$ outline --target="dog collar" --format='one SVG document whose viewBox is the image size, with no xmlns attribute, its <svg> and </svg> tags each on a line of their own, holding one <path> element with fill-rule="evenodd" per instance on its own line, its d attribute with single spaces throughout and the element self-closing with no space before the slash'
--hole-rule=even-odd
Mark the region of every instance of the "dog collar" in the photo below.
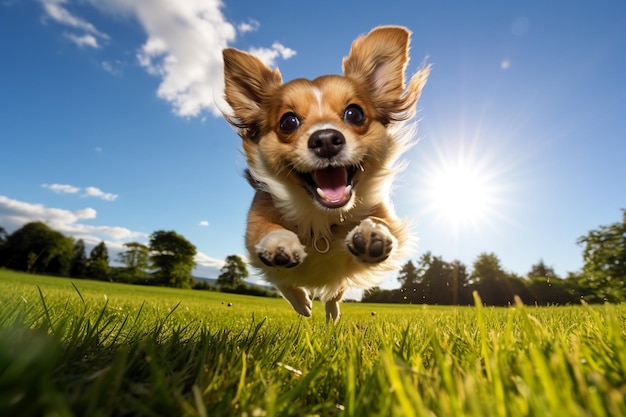
<svg viewBox="0 0 626 417">
<path fill-rule="evenodd" d="M 327 253 L 330 249 L 330 243 L 329 241 L 326 237 L 322 236 L 313 240 L 313 246 L 318 253 L 323 254 Z M 320 243 L 322 243 L 322 248 L 320 248 Z"/>
</svg>

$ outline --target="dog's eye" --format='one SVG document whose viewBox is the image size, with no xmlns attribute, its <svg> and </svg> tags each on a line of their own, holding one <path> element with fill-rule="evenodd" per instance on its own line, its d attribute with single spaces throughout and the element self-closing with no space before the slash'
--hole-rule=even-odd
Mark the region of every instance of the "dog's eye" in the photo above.
<svg viewBox="0 0 626 417">
<path fill-rule="evenodd" d="M 345 109 L 343 118 L 347 122 L 354 125 L 360 125 L 364 122 L 365 118 L 363 111 L 359 106 L 355 104 L 351 104 Z"/>
<path fill-rule="evenodd" d="M 289 112 L 284 114 L 281 118 L 280 123 L 280 128 L 282 132 L 288 134 L 294 132 L 300 125 L 300 120 L 296 114 L 292 112 Z"/>
</svg>

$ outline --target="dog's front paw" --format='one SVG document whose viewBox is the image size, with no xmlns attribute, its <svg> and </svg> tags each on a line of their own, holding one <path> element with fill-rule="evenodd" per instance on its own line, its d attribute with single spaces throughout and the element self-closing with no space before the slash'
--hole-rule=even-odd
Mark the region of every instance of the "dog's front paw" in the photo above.
<svg viewBox="0 0 626 417">
<path fill-rule="evenodd" d="M 255 247 L 260 260 L 266 265 L 274 267 L 284 267 L 291 268 L 297 266 L 303 261 L 306 256 L 305 248 L 300 242 L 296 234 L 288 230 L 276 230 L 267 234 Z"/>
<path fill-rule="evenodd" d="M 366 218 L 347 235 L 345 242 L 351 253 L 364 263 L 379 263 L 387 259 L 394 245 L 394 237 L 385 225 L 377 223 L 369 218 Z"/>
</svg>

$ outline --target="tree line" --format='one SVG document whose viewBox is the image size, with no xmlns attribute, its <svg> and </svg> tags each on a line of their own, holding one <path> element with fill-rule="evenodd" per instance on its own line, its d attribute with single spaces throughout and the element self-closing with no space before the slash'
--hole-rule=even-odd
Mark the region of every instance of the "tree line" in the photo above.
<svg viewBox="0 0 626 417">
<path fill-rule="evenodd" d="M 400 288 L 395 290 L 383 290 L 376 288 L 364 295 L 363 301 L 372 302 L 454 305 L 474 304 L 472 293 L 476 290 L 486 305 L 504 306 L 513 303 L 516 295 L 526 304 L 551 305 L 575 304 L 584 301 L 590 303 L 612 302 L 617 303 L 626 301 L 626 210 L 622 210 L 622 220 L 591 231 L 578 239 L 577 243 L 583 246 L 583 271 L 569 273 L 565 278 L 560 277 L 542 260 L 532 266 L 524 277 L 504 270 L 498 257 L 493 253 L 482 253 L 476 259 L 470 272 L 467 266 L 457 260 L 449 262 L 427 251 L 415 264 L 409 260 L 401 269 L 399 275 Z"/>
<path fill-rule="evenodd" d="M 192 270 L 194 266 L 195 246 L 174 231 L 155 231 L 149 238 L 149 246 L 136 242 L 124 243 L 126 251 L 120 253 L 118 260 L 122 267 L 111 267 L 108 249 L 104 241 L 94 246 L 87 257 L 84 239 L 76 240 L 52 229 L 44 222 L 29 222 L 9 236 L 4 229 L 0 227 L 0 266 L 25 272 L 133 283 L 151 283 L 157 285 L 188 288 L 193 285 Z"/>
<path fill-rule="evenodd" d="M 470 273 L 467 266 L 457 260 L 448 262 L 437 256 L 433 256 L 431 252 L 426 252 L 415 265 L 411 260 L 403 266 L 398 277 L 401 287 L 395 290 L 383 290 L 377 288 L 364 295 L 363 301 L 372 302 L 450 305 L 470 305 L 474 303 L 472 293 L 477 290 L 484 304 L 500 306 L 512 304 L 516 295 L 526 304 L 546 305 L 579 303 L 584 294 L 572 274 L 565 279 L 559 278 L 551 267 L 545 265 L 542 259 L 533 266 L 525 278 L 504 270 L 498 257 L 492 253 L 483 253 L 478 256 Z"/>
<path fill-rule="evenodd" d="M 577 243 L 583 246 L 583 269 L 578 272 L 571 272 L 563 279 L 541 260 L 523 277 L 504 270 L 498 257 L 493 253 L 483 253 L 478 256 L 470 271 L 467 266 L 456 260 L 449 262 L 426 251 L 415 264 L 409 260 L 399 272 L 400 289 L 391 290 L 374 289 L 364 295 L 363 301 L 370 302 L 457 305 L 473 304 L 472 292 L 477 291 L 486 305 L 509 305 L 517 295 L 525 304 L 564 304 L 579 303 L 583 300 L 589 303 L 626 302 L 626 210 L 622 209 L 622 221 L 602 226 L 577 239 Z M 118 255 L 119 268 L 111 266 L 107 247 L 103 241 L 96 245 L 87 256 L 84 240 L 65 236 L 42 222 L 30 222 L 10 234 L 0 226 L 0 267 L 33 273 L 183 288 L 213 289 L 257 295 L 271 295 L 267 291 L 247 286 L 243 281 L 248 275 L 245 263 L 237 254 L 228 256 L 217 280 L 215 287 L 205 282 L 197 282 L 191 273 L 195 265 L 196 246 L 174 231 L 159 230 L 150 235 L 148 245 L 137 242 L 124 243 L 126 250 Z"/>
<path fill-rule="evenodd" d="M 159 230 L 150 235 L 148 245 L 137 242 L 131 242 L 123 244 L 126 250 L 120 253 L 117 260 L 121 266 L 112 266 L 107 247 L 104 241 L 96 244 L 87 256 L 85 242 L 81 239 L 76 240 L 52 229 L 44 222 L 30 222 L 9 235 L 4 228 L 0 227 L 0 267 L 32 273 L 78 278 L 84 278 L 144 285 L 153 285 L 186 288 L 219 290 L 257 295 L 271 295 L 261 289 L 248 288 L 243 281 L 248 275 L 245 263 L 238 255 L 229 255 L 215 285 L 195 279 L 192 274 L 195 263 L 196 247 L 182 236 L 173 231 Z"/>
</svg>

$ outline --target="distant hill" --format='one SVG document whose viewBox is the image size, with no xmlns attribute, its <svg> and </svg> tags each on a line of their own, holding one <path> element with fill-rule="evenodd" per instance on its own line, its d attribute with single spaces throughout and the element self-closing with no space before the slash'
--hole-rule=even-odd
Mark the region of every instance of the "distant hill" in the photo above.
<svg viewBox="0 0 626 417">
<path fill-rule="evenodd" d="M 217 281 L 217 279 L 213 278 L 201 277 L 197 276 L 193 276 L 193 279 L 200 282 L 205 282 L 212 285 L 216 285 Z"/>
<path fill-rule="evenodd" d="M 262 289 L 268 291 L 276 292 L 276 290 L 272 285 L 266 284 L 264 285 L 251 282 L 244 280 L 245 284 L 246 284 L 251 287 L 254 287 Z M 195 276 L 193 277 L 196 281 L 205 282 L 211 285 L 217 285 L 217 279 L 215 278 L 211 278 Z"/>
</svg>

